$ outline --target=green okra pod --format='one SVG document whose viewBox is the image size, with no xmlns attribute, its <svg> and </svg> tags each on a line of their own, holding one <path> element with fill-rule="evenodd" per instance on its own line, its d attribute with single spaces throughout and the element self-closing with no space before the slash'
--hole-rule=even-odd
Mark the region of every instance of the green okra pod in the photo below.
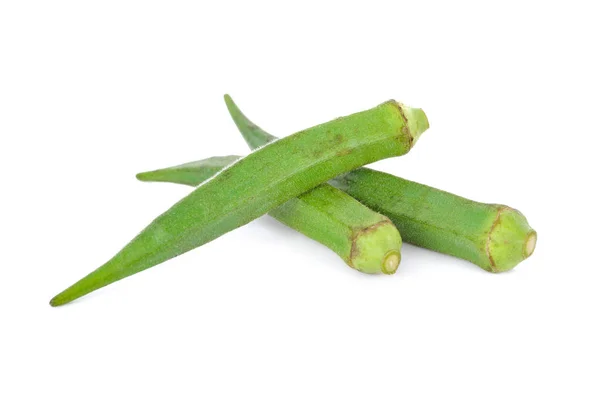
<svg viewBox="0 0 600 400">
<path fill-rule="evenodd" d="M 406 242 L 468 260 L 491 272 L 501 272 L 513 267 L 533 253 L 537 236 L 520 212 L 504 205 L 479 203 L 431 187 L 367 168 L 361 168 L 334 178 L 329 182 L 357 198 L 363 203 L 388 216 L 401 231 Z M 340 219 L 348 220 L 353 203 L 348 208 L 334 200 L 339 191 L 330 185 L 324 184 L 269 212 L 278 220 L 336 250 L 335 246 L 343 237 L 349 242 L 353 236 L 340 236 L 336 225 L 331 225 L 330 219 L 321 220 L 318 214 L 323 204 L 310 202 L 312 197 L 317 196 L 327 199 L 328 212 L 345 211 Z M 210 177 L 210 171 L 201 161 L 187 164 L 186 171 L 182 174 L 178 167 L 174 167 L 138 174 L 139 180 L 170 182 L 195 186 Z M 369 266 L 385 268 L 390 259 L 386 257 L 382 265 L 380 256 L 386 253 L 385 249 L 394 247 L 388 238 L 374 250 L 358 252 L 368 255 Z M 237 156 L 218 157 L 218 164 L 223 168 L 230 164 L 228 160 Z M 355 244 L 369 250 L 375 240 L 368 243 Z M 296 206 L 285 206 L 298 198 L 302 202 Z M 310 203 L 300 207 L 306 197 Z M 374 218 L 372 226 L 381 227 Z M 357 232 L 370 230 L 358 227 Z M 388 187 L 393 190 L 391 196 Z"/>
<path fill-rule="evenodd" d="M 394 101 L 388 101 L 374 108 L 316 126 L 274 142 L 259 149 L 222 170 L 157 218 L 109 261 L 53 298 L 49 304 L 55 306 L 62 305 L 109 284 L 163 262 L 204 244 L 226 233 L 255 219 L 291 199 L 340 174 L 380 159 L 404 154 L 410 150 L 426 125 L 426 116 L 421 110 L 408 108 Z"/>
<path fill-rule="evenodd" d="M 360 168 L 335 178 L 329 182 L 354 197 L 365 205 L 389 217 L 399 229 L 405 241 L 423 247 L 470 261 L 489 272 L 501 272 L 510 270 L 533 253 L 537 239 L 537 234 L 531 227 L 522 213 L 506 205 L 480 203 L 431 187 L 367 168 Z"/>
<path fill-rule="evenodd" d="M 363 272 L 392 274 L 397 270 L 400 260 L 401 236 L 397 229 L 387 217 L 373 211 L 342 191 L 327 184 L 322 184 L 270 211 L 269 214 L 286 225 L 325 245 L 337 253 L 349 266 Z M 167 168 L 137 174 L 138 180 L 150 182 L 169 182 L 197 186 L 240 157 L 236 156 L 216 157 Z"/>
<path fill-rule="evenodd" d="M 508 206 L 475 202 L 447 192 L 381 172 L 365 168 L 360 168 L 332 179 L 329 183 L 344 191 L 372 209 L 389 217 L 398 228 L 404 241 L 425 248 L 471 261 L 485 270 L 492 272 L 501 272 L 511 269 L 533 253 L 537 239 L 537 234 L 529 225 L 523 214 Z M 251 148 L 258 147 L 277 139 L 257 126 L 244 115 L 229 96 L 225 96 L 228 110 L 243 136 Z"/>
</svg>

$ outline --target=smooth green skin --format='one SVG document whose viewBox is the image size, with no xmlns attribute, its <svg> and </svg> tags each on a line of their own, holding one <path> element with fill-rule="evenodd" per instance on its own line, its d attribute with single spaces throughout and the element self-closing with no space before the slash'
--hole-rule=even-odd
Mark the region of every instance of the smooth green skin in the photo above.
<svg viewBox="0 0 600 400">
<path fill-rule="evenodd" d="M 487 271 L 498 272 L 510 270 L 533 253 L 538 235 L 529 225 L 525 217 L 519 211 L 503 205 L 479 203 L 447 192 L 381 172 L 365 168 L 361 168 L 333 179 L 329 183 L 344 191 L 368 207 L 390 218 L 399 230 L 405 242 L 470 261 Z M 229 96 L 225 96 L 229 112 L 244 138 L 251 148 L 258 147 L 277 139 L 257 126 L 244 115 Z M 409 118 L 417 125 L 427 121 L 419 118 Z M 422 126 L 416 126 L 411 129 L 418 131 L 424 130 Z"/>
<path fill-rule="evenodd" d="M 269 215 L 295 230 L 323 244 L 333 250 L 351 267 L 366 273 L 379 273 L 394 274 L 400 261 L 401 236 L 391 221 L 386 217 L 371 210 L 347 194 L 327 184 L 322 184 L 270 211 Z M 185 164 L 183 169 L 178 166 L 136 174 L 139 180 L 150 182 L 167 182 L 197 186 L 214 175 L 213 167 L 220 166 L 217 171 L 228 166 L 232 162 L 242 157 L 236 156 L 226 156 L 207 159 Z"/>
<path fill-rule="evenodd" d="M 157 218 L 109 261 L 50 300 L 52 306 L 62 305 L 100 288 L 163 262 L 204 244 L 236 228 L 246 224 L 289 200 L 340 174 L 383 158 L 402 155 L 409 151 L 418 134 L 413 137 L 407 127 L 406 117 L 396 101 L 388 101 L 374 108 L 316 126 L 274 142 L 257 150 L 223 170 L 200 186 Z"/>
</svg>

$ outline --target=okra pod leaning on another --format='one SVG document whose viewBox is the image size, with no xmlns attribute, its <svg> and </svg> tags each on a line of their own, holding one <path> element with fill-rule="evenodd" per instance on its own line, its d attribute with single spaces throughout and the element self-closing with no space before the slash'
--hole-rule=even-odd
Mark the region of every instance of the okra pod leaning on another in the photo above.
<svg viewBox="0 0 600 400">
<path fill-rule="evenodd" d="M 394 101 L 388 101 L 374 108 L 316 126 L 274 142 L 255 151 L 221 171 L 157 218 L 109 261 L 53 298 L 49 304 L 55 306 L 62 305 L 107 285 L 189 251 L 255 219 L 291 199 L 340 174 L 383 158 L 402 155 L 408 152 L 422 132 L 419 128 L 426 125 L 426 118 L 422 110 L 405 107 Z"/>
<path fill-rule="evenodd" d="M 392 274 L 397 270 L 400 260 L 401 236 L 397 229 L 388 218 L 371 210 L 347 194 L 327 184 L 322 184 L 270 211 L 269 214 L 281 222 L 332 249 L 350 266 L 362 272 Z M 206 159 L 177 166 L 136 174 L 139 180 L 149 182 L 169 182 L 197 186 L 241 156 L 225 156 Z"/>
<path fill-rule="evenodd" d="M 475 202 L 447 192 L 381 172 L 365 168 L 360 168 L 335 178 L 329 183 L 349 194 L 368 207 L 389 217 L 399 230 L 405 242 L 470 261 L 487 271 L 500 272 L 509 270 L 531 255 L 535 249 L 537 234 L 529 225 L 523 214 L 508 206 Z M 250 148 L 258 147 L 277 139 L 257 126 L 244 115 L 229 96 L 226 96 L 227 107 L 233 119 Z"/>
</svg>

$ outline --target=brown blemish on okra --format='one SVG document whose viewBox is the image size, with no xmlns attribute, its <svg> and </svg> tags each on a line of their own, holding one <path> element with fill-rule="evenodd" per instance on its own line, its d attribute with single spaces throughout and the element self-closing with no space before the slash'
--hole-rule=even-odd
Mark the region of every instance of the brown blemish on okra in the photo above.
<svg viewBox="0 0 600 400">
<path fill-rule="evenodd" d="M 485 247 L 485 251 L 490 263 L 490 267 L 493 272 L 499 272 L 496 266 L 496 264 L 490 250 L 490 244 L 492 239 L 492 235 L 496 227 L 500 222 L 501 212 L 509 207 L 506 206 L 499 206 L 496 216 L 490 228 L 487 238 Z"/>
<path fill-rule="evenodd" d="M 350 149 L 346 149 L 341 151 L 340 150 L 337 154 L 336 152 L 336 156 L 340 156 L 339 157 L 348 155 L 352 153 L 352 150 Z"/>
<path fill-rule="evenodd" d="M 325 150 L 326 149 L 321 148 L 314 150 L 312 153 L 313 156 L 318 157 L 322 156 L 324 154 Z"/>
<path fill-rule="evenodd" d="M 410 132 L 409 129 L 408 124 L 408 120 L 405 114 L 403 109 L 403 105 L 400 103 L 396 103 L 397 107 L 404 122 L 404 124 L 402 127 L 402 135 L 400 135 L 400 139 L 402 139 L 405 137 L 409 138 L 408 139 L 408 144 L 411 149 L 413 145 L 413 137 Z"/>
<path fill-rule="evenodd" d="M 384 220 L 365 228 L 361 228 L 356 230 L 352 232 L 351 238 L 352 242 L 351 250 L 349 259 L 350 261 L 355 258 L 361 253 L 357 245 L 357 240 L 359 236 L 374 230 L 383 225 L 392 223 L 388 220 Z"/>
</svg>

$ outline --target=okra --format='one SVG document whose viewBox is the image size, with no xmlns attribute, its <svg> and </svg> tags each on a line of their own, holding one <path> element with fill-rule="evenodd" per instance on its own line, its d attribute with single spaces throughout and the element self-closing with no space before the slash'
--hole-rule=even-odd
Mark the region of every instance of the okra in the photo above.
<svg viewBox="0 0 600 400">
<path fill-rule="evenodd" d="M 367 206 L 389 217 L 399 229 L 405 241 L 419 246 L 467 260 L 490 272 L 501 272 L 510 270 L 533 253 L 538 235 L 531 227 L 524 215 L 517 210 L 504 205 L 480 203 L 431 187 L 367 168 L 360 168 L 335 178 L 330 183 L 349 194 Z"/>
<path fill-rule="evenodd" d="M 272 210 L 268 214 L 293 229 L 323 244 L 333 250 L 351 267 L 366 273 L 379 273 L 392 274 L 397 270 L 400 260 L 401 236 L 397 229 L 387 217 L 373 211 L 342 191 L 327 184 L 322 184 Z M 226 167 L 233 161 L 242 157 L 236 156 L 225 156 L 206 159 L 181 165 L 137 174 L 139 180 L 149 182 L 168 182 L 194 186 L 199 185 L 221 169 Z"/>
<path fill-rule="evenodd" d="M 533 253 L 537 239 L 537 234 L 531 227 L 522 213 L 506 205 L 480 203 L 437 189 L 368 168 L 360 168 L 332 179 L 329 183 L 349 194 L 368 207 L 389 217 L 399 230 L 405 242 L 470 261 L 487 271 L 498 272 L 510 270 Z M 225 96 L 227 107 L 233 119 L 250 148 L 260 147 L 278 138 L 264 131 L 244 115 L 229 96 Z"/>
<path fill-rule="evenodd" d="M 388 101 L 376 107 L 310 128 L 264 146 L 222 170 L 193 191 L 152 222 L 109 261 L 56 296 L 49 302 L 53 306 L 62 305 L 98 289 L 163 262 L 202 245 L 236 228 L 246 224 L 291 199 L 336 176 L 377 160 L 407 153 L 417 140 L 426 124 L 426 118 L 422 110 L 406 107 L 394 101 Z"/>
</svg>

